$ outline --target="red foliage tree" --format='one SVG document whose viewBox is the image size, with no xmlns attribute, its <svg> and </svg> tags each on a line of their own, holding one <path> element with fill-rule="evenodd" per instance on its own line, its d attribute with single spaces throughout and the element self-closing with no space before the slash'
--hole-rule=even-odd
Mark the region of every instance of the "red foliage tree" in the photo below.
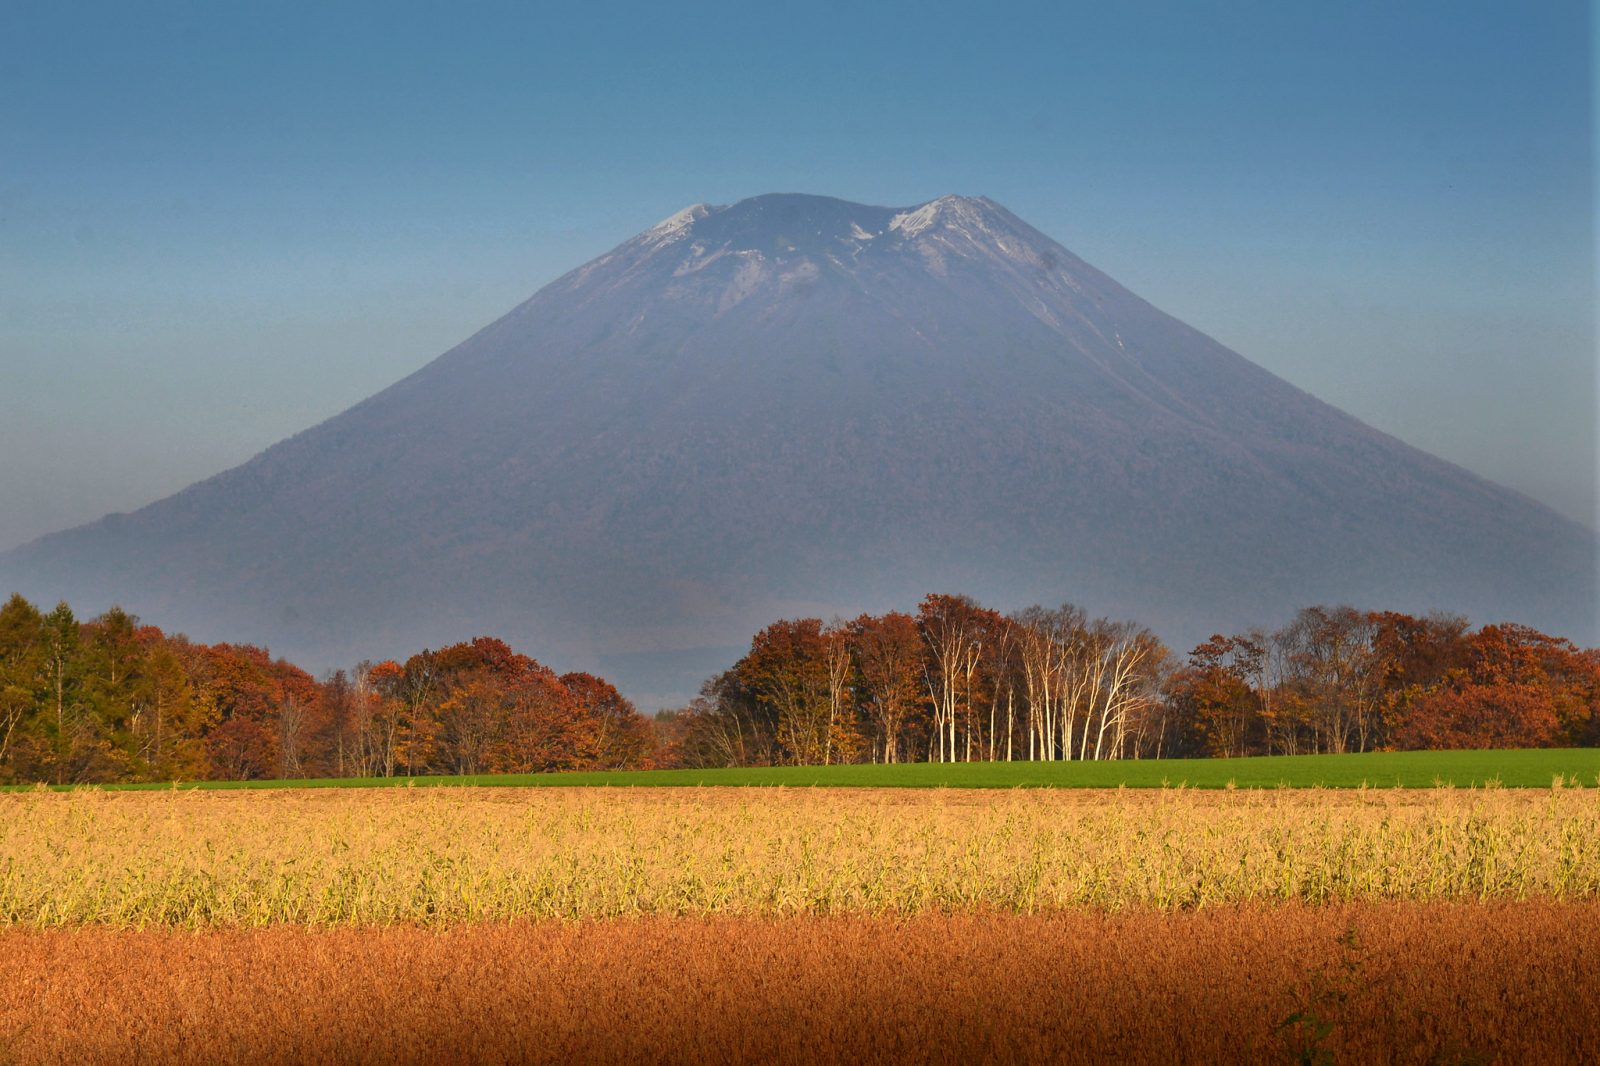
<svg viewBox="0 0 1600 1066">
<path fill-rule="evenodd" d="M 1394 731 L 1395 745 L 1410 748 L 1483 747 L 1539 747 L 1582 742 L 1594 734 L 1595 721 L 1600 717 L 1600 662 L 1593 653 L 1580 651 L 1569 642 L 1520 624 L 1488 625 L 1464 640 L 1458 664 L 1436 685 L 1406 699 Z"/>
<path fill-rule="evenodd" d="M 916 619 L 902 612 L 890 612 L 880 617 L 863 614 L 849 625 L 850 642 L 854 652 L 862 700 L 873 725 L 873 760 L 890 763 L 903 761 L 909 754 L 914 731 L 926 717 L 923 696 L 923 641 Z"/>
<path fill-rule="evenodd" d="M 1425 693 L 1410 703 L 1408 716 L 1397 731 L 1395 742 L 1401 748 L 1475 749 L 1541 747 L 1554 745 L 1562 733 L 1547 694 L 1534 686 L 1515 684 L 1490 685 L 1469 683 L 1461 686 L 1445 686 Z"/>
<path fill-rule="evenodd" d="M 651 723 L 637 712 L 633 704 L 608 682 L 591 674 L 579 672 L 563 674 L 559 680 L 576 702 L 580 714 L 592 724 L 596 734 L 594 766 L 598 769 L 631 769 L 645 766 L 655 750 L 656 735 Z"/>
<path fill-rule="evenodd" d="M 203 649 L 200 684 L 217 723 L 206 736 L 206 748 L 212 775 L 226 779 L 247 779 L 277 776 L 297 776 L 303 771 L 305 754 L 315 731 L 314 713 L 321 703 L 315 681 L 302 670 L 284 660 L 273 660 L 265 649 L 248 645 L 219 644 Z"/>
<path fill-rule="evenodd" d="M 1184 730 L 1186 746 L 1197 753 L 1217 757 L 1235 757 L 1253 753 L 1259 743 L 1262 726 L 1262 700 L 1250 681 L 1259 671 L 1260 647 L 1247 639 L 1215 635 L 1191 651 L 1188 666 L 1173 678 L 1171 687 Z"/>
</svg>

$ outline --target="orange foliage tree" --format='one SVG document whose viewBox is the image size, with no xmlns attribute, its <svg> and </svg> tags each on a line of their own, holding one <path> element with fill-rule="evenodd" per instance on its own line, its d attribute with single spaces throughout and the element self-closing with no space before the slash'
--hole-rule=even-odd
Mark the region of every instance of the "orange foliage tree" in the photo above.
<svg viewBox="0 0 1600 1066">
<path fill-rule="evenodd" d="M 242 779 L 516 771 L 645 765 L 654 752 L 655 731 L 612 686 L 588 673 L 562 676 L 493 638 L 484 637 L 395 661 L 368 663 L 318 680 L 263 648 L 231 644 L 203 645 L 157 630 L 118 608 L 81 623 L 64 603 L 46 615 L 18 595 L 0 605 L 0 782 L 45 781 L 64 783 L 211 778 Z"/>
</svg>

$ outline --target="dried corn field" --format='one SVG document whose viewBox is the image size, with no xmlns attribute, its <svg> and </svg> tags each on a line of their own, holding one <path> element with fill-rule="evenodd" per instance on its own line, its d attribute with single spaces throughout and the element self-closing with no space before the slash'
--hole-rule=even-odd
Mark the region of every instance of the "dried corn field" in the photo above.
<svg viewBox="0 0 1600 1066">
<path fill-rule="evenodd" d="M 1381 791 L 976 791 L 717 789 L 423 789 L 20 793 L 0 796 L 0 1062 L 1107 1061 L 1600 1061 L 1600 971 L 1582 961 L 1600 951 L 1600 793 L 1593 789 Z"/>
<path fill-rule="evenodd" d="M 673 916 L 910 915 L 931 912 L 1037 912 L 1080 907 L 1177 909 L 1237 903 L 1600 898 L 1600 791 L 1561 788 L 1546 790 L 1135 792 L 949 792 L 770 790 L 413 790 L 244 793 L 26 793 L 0 797 L 0 925 L 216 928 L 290 923 L 320 926 Z"/>
<path fill-rule="evenodd" d="M 317 930 L 286 926 L 255 930 L 12 930 L 0 938 L 0 1059 L 21 1062 L 319 1063 L 841 1061 L 1402 1062 L 1599 1062 L 1600 904 L 1515 904 L 1396 903 L 1227 907 L 1180 913 L 1072 911 L 1030 916 L 924 914 L 913 918 L 684 919 Z"/>
</svg>

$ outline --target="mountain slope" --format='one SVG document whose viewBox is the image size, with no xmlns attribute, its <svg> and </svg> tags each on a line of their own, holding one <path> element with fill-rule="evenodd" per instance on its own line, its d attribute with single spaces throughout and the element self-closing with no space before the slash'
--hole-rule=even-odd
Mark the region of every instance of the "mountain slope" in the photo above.
<svg viewBox="0 0 1600 1066">
<path fill-rule="evenodd" d="M 1004 605 L 1065 600 L 1147 621 L 1180 648 L 1218 628 L 1274 622 L 1305 602 L 1341 601 L 1522 620 L 1591 641 L 1595 636 L 1595 534 L 1518 495 L 1393 439 L 1309 396 L 1141 300 L 989 200 L 947 197 L 910 209 L 875 208 L 820 197 L 772 194 L 725 207 L 692 206 L 576 270 L 405 380 L 236 468 L 139 511 L 45 538 L 0 557 L 0 580 L 41 598 L 98 607 L 118 599 L 158 622 L 217 637 L 252 639 L 320 665 L 493 631 L 559 663 L 601 668 L 645 699 L 681 694 L 755 627 L 780 613 L 849 611 L 908 603 L 928 589 L 960 589 Z"/>
</svg>

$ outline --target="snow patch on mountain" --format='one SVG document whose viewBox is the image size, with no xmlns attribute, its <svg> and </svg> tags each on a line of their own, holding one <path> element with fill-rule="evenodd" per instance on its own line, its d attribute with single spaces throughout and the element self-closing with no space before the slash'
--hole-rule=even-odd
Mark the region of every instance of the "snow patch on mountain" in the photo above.
<svg viewBox="0 0 1600 1066">
<path fill-rule="evenodd" d="M 941 206 L 946 198 L 941 198 L 918 207 L 895 215 L 889 221 L 889 228 L 899 233 L 902 237 L 909 238 L 915 237 L 934 225 L 939 215 Z"/>
<path fill-rule="evenodd" d="M 646 243 L 657 244 L 671 243 L 682 239 L 690 233 L 695 222 L 708 216 L 713 210 L 708 204 L 698 203 L 684 208 L 648 229 L 641 237 Z"/>
</svg>

